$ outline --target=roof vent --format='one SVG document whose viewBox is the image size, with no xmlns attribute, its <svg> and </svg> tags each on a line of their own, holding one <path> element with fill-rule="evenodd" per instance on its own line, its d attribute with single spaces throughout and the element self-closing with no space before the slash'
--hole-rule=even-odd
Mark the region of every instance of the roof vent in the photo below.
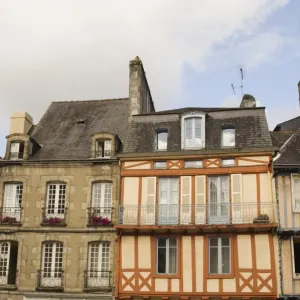
<svg viewBox="0 0 300 300">
<path fill-rule="evenodd" d="M 76 121 L 76 125 L 85 125 L 86 123 L 86 119 L 79 119 Z"/>
<path fill-rule="evenodd" d="M 244 94 L 244 95 L 241 102 L 240 107 L 241 108 L 251 108 L 256 107 L 256 102 L 255 97 L 249 94 Z"/>
</svg>

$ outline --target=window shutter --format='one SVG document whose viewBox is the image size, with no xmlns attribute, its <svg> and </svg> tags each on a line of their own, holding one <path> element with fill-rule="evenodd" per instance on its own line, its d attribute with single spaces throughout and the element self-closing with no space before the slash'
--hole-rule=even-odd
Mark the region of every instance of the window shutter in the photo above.
<svg viewBox="0 0 300 300">
<path fill-rule="evenodd" d="M 242 222 L 243 218 L 242 196 L 242 174 L 232 174 L 231 177 L 231 189 L 232 209 L 232 222 L 234 223 L 238 223 Z"/>
<path fill-rule="evenodd" d="M 195 223 L 198 224 L 204 224 L 205 222 L 206 208 L 206 177 L 207 176 L 204 175 L 200 176 L 195 176 Z"/>
<path fill-rule="evenodd" d="M 180 223 L 183 224 L 187 224 L 191 222 L 191 176 L 182 176 L 181 179 L 181 210 Z"/>
</svg>

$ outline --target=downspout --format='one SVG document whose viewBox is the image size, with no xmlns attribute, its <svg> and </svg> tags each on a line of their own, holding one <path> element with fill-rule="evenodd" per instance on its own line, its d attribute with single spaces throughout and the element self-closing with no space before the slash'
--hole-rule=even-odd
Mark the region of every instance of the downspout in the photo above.
<svg viewBox="0 0 300 300">
<path fill-rule="evenodd" d="M 278 239 L 278 244 L 279 262 L 279 266 L 280 284 L 280 296 L 283 296 L 284 294 L 283 274 L 283 270 L 282 253 L 282 240 L 281 238 L 277 233 Z M 278 185 L 278 181 L 277 176 L 278 175 L 274 174 L 275 182 L 276 201 L 277 210 L 277 214 L 278 226 L 277 232 L 278 234 L 278 230 L 280 230 L 281 226 L 279 208 L 279 200 Z"/>
</svg>

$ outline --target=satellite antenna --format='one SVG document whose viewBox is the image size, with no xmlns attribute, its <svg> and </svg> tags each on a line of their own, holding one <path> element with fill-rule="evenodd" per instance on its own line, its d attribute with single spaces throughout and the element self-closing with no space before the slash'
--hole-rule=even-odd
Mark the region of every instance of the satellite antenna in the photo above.
<svg viewBox="0 0 300 300">
<path fill-rule="evenodd" d="M 243 97 L 243 86 L 244 88 L 243 84 L 244 76 L 244 71 L 242 66 L 239 66 L 239 70 L 240 82 L 240 86 L 235 86 L 232 82 L 231 85 L 232 89 L 234 94 L 236 95 L 236 90 L 239 89 L 241 90 L 241 94 Z"/>
</svg>

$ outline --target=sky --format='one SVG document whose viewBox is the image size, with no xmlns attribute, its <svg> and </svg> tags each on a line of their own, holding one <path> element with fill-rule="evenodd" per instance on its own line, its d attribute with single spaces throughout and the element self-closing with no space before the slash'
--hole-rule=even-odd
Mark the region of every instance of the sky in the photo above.
<svg viewBox="0 0 300 300">
<path fill-rule="evenodd" d="M 169 109 L 187 106 L 238 106 L 241 98 L 241 90 L 237 88 L 234 95 L 231 84 L 237 87 L 241 85 L 239 71 L 242 66 L 244 73 L 243 92 L 254 95 L 259 106 L 265 106 L 270 130 L 278 123 L 299 115 L 299 100 L 297 84 L 300 79 L 300 0 L 179 0 L 42 0 L 0 0 L 0 34 L 1 38 L 0 57 L 0 156 L 5 152 L 5 137 L 8 133 L 10 115 L 16 111 L 28 111 L 36 124 L 52 101 L 103 99 L 128 97 L 128 83 L 129 61 L 138 55 L 143 62 L 156 110 Z"/>
</svg>

